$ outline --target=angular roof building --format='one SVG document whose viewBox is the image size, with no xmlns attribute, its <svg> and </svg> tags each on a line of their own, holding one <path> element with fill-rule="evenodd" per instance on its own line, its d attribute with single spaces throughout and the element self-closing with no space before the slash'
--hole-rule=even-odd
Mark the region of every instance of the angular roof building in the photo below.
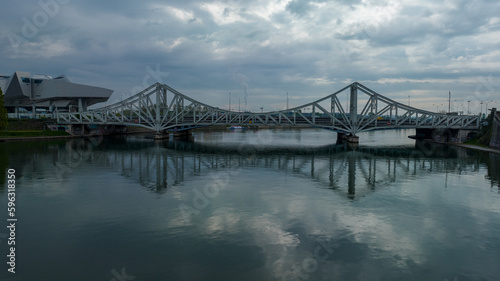
<svg viewBox="0 0 500 281">
<path fill-rule="evenodd" d="M 19 113 L 19 108 L 31 109 L 34 115 L 37 108 L 43 108 L 51 112 L 57 111 L 61 112 L 68 111 L 85 111 L 91 105 L 107 101 L 113 92 L 113 90 L 70 82 L 68 78 L 64 75 L 53 78 L 49 76 L 41 75 L 32 75 L 28 72 L 17 71 L 10 76 L 6 76 L 0 75 L 0 86 L 3 91 L 4 95 L 5 106 L 9 112 Z"/>
</svg>

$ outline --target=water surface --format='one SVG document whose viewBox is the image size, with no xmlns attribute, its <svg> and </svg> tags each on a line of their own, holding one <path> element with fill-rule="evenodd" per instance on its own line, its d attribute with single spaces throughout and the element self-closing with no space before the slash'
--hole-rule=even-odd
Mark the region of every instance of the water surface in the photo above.
<svg viewBox="0 0 500 281">
<path fill-rule="evenodd" d="M 0 273 L 0 280 L 153 280 L 500 280 L 500 198 L 498 180 L 500 168 L 498 155 L 416 142 L 406 137 L 415 133 L 410 130 L 381 131 L 361 134 L 359 148 L 337 143 L 335 133 L 316 129 L 298 130 L 275 129 L 239 132 L 197 131 L 190 140 L 157 142 L 137 136 L 29 143 L 0 143 L 2 169 L 15 168 L 17 177 L 18 227 L 16 231 L 17 263 L 15 276 L 5 270 Z M 1 185 L 0 197 L 4 224 L 7 218 L 5 185 Z M 0 237 L 5 265 L 7 252 L 5 240 Z"/>
</svg>

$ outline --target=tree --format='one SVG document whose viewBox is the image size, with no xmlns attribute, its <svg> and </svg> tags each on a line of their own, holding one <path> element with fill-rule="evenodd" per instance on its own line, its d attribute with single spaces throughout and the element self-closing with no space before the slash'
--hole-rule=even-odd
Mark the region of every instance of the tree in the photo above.
<svg viewBox="0 0 500 281">
<path fill-rule="evenodd" d="M 4 104 L 4 97 L 1 87 L 0 89 L 0 129 L 2 130 L 7 128 L 8 122 L 8 116 L 7 111 Z"/>
</svg>

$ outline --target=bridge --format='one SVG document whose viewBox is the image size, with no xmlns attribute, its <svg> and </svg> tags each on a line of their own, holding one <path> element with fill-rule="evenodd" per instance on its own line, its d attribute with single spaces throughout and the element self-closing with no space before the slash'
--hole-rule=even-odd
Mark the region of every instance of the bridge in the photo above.
<svg viewBox="0 0 500 281">
<path fill-rule="evenodd" d="M 357 134 L 366 131 L 386 129 L 438 129 L 477 130 L 480 125 L 480 116 L 442 114 L 419 109 L 397 102 L 355 82 L 321 99 L 296 107 L 284 110 L 267 112 L 244 112 L 224 110 L 198 101 L 183 94 L 165 84 L 155 83 L 139 93 L 120 102 L 98 109 L 81 112 L 73 112 L 57 113 L 57 124 L 78 125 L 113 125 L 138 126 L 154 130 L 160 135 L 169 131 L 181 132 L 197 128 L 216 125 L 267 126 L 306 126 L 332 130 L 347 138 L 350 142 L 357 142 Z M 346 92 L 347 97 L 346 104 L 342 104 L 341 100 Z"/>
</svg>

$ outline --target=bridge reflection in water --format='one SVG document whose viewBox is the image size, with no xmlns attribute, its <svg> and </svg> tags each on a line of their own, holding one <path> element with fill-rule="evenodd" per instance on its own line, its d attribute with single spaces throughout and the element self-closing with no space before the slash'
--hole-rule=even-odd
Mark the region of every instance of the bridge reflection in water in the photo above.
<svg viewBox="0 0 500 281">
<path fill-rule="evenodd" d="M 226 171 L 230 175 L 239 170 L 254 167 L 269 169 L 308 179 L 316 186 L 330 189 L 348 198 L 359 198 L 378 189 L 408 181 L 419 179 L 429 173 L 460 174 L 477 172 L 480 166 L 490 162 L 467 150 L 427 143 L 417 142 L 414 148 L 387 147 L 383 148 L 361 147 L 352 147 L 346 144 L 340 144 L 311 148 L 284 148 L 274 147 L 260 148 L 245 144 L 230 146 L 205 145 L 189 141 L 177 141 L 153 142 L 140 140 L 120 139 L 102 143 L 99 149 L 95 149 L 84 155 L 79 148 L 92 146 L 88 139 L 68 141 L 65 152 L 59 154 L 59 163 L 75 161 L 98 163 L 108 166 L 125 177 L 135 180 L 142 186 L 160 193 L 167 191 L 168 187 L 182 185 L 184 181 L 215 172 Z M 488 174 L 493 185 L 498 183 L 497 172 L 489 170 L 495 167 L 488 166 Z M 237 178 L 232 178 L 231 183 L 237 182 Z"/>
</svg>

